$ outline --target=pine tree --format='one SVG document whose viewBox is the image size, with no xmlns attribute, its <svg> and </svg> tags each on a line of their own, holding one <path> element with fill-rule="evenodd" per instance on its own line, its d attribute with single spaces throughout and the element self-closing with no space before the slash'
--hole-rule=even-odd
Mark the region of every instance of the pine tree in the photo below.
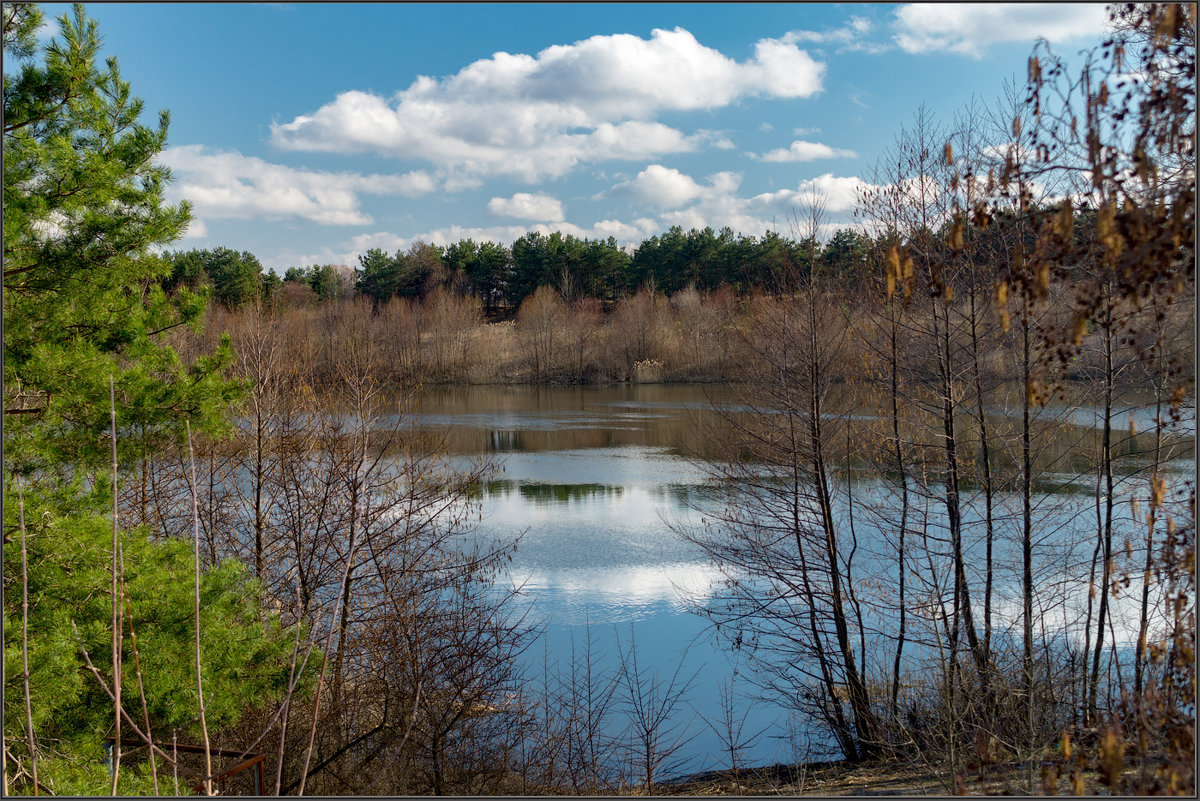
<svg viewBox="0 0 1200 801">
<path fill-rule="evenodd" d="M 166 143 L 168 114 L 160 111 L 156 127 L 142 123 L 143 102 L 132 96 L 112 57 L 99 67 L 100 35 L 79 5 L 59 19 L 60 34 L 42 46 L 34 35 L 43 17 L 34 5 L 3 6 L 3 43 L 6 66 L 20 64 L 19 75 L 4 74 L 3 190 L 4 438 L 6 462 L 12 472 L 69 480 L 106 461 L 109 375 L 116 377 L 119 423 L 162 434 L 189 417 L 199 429 L 212 431 L 223 426 L 223 413 L 238 388 L 218 375 L 229 356 L 226 350 L 187 366 L 162 339 L 175 326 L 199 323 L 204 299 L 186 290 L 168 298 L 160 284 L 170 273 L 170 264 L 154 252 L 177 238 L 191 219 L 187 204 L 169 205 L 163 198 L 169 172 L 154 161 Z"/>
<path fill-rule="evenodd" d="M 5 714 L 5 787 L 29 794 L 34 789 L 21 772 L 39 750 L 38 784 L 54 793 L 147 792 L 152 786 L 136 767 L 119 773 L 120 784 L 111 785 L 101 759 L 101 742 L 113 732 L 114 705 L 104 689 L 118 676 L 125 711 L 168 740 L 173 730 L 190 740 L 199 690 L 180 680 L 198 652 L 192 650 L 190 604 L 194 563 L 185 542 L 154 542 L 144 530 L 120 532 L 114 498 L 117 465 L 134 463 L 132 450 L 162 444 L 188 422 L 212 434 L 229 427 L 228 409 L 242 386 L 221 376 L 231 357 L 227 340 L 215 354 L 185 365 L 165 338 L 175 326 L 199 324 L 206 296 L 184 288 L 168 297 L 161 286 L 172 266 L 156 252 L 177 238 L 191 219 L 187 204 L 169 205 L 163 198 L 168 172 L 154 161 L 166 143 L 167 113 L 161 112 L 156 127 L 141 123 L 142 102 L 132 96 L 112 57 L 98 67 L 101 37 L 80 6 L 59 18 L 60 34 L 44 45 L 35 36 L 44 16 L 35 5 L 3 5 L 4 68 L 19 64 L 19 74 L 4 73 L 3 190 L 3 354 L 4 530 L 26 529 L 13 515 L 19 486 L 28 522 L 28 573 L 9 569 L 27 549 L 4 537 L 4 661 L 6 677 L 22 674 L 27 651 L 31 703 L 26 737 L 13 738 L 22 714 Z M 194 574 L 204 606 L 199 637 L 216 644 L 202 655 L 209 719 L 216 727 L 234 722 L 249 708 L 273 702 L 287 680 L 288 638 L 262 604 L 261 588 L 232 561 Z M 4 712 L 20 710 L 23 682 L 5 682 Z M 102 656 L 112 642 L 112 670 Z M 27 616 L 18 599 L 29 592 Z M 27 619 L 28 643 L 18 637 Z"/>
</svg>

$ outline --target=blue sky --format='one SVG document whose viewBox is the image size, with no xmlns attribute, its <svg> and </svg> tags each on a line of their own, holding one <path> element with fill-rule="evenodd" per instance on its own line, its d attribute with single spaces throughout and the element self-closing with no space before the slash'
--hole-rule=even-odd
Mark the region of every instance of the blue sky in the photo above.
<svg viewBox="0 0 1200 801">
<path fill-rule="evenodd" d="M 1020 81 L 1037 36 L 1067 55 L 1096 44 L 1105 32 L 1104 6 L 1093 4 L 386 4 L 88 4 L 110 53 L 149 111 L 171 110 L 170 144 L 161 157 L 176 177 L 168 195 L 192 201 L 195 220 L 177 248 L 224 246 L 253 252 L 270 269 L 325 263 L 354 265 L 367 248 L 404 249 L 418 239 L 443 245 L 467 237 L 508 243 L 532 228 L 635 243 L 672 225 L 724 227 L 756 235 L 772 228 L 787 233 L 788 219 L 811 190 L 824 193 L 833 225 L 852 223 L 854 191 L 870 178 L 872 165 L 922 103 L 945 124 L 971 100 L 992 104 L 1008 79 Z M 67 6 L 47 3 L 48 16 L 57 17 Z"/>
</svg>

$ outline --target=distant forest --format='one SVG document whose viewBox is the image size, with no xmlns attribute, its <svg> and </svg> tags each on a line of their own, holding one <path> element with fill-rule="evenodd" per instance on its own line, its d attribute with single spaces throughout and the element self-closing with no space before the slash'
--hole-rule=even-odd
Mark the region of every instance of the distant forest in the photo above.
<svg viewBox="0 0 1200 801">
<path fill-rule="evenodd" d="M 418 242 L 391 255 L 376 248 L 359 257 L 357 268 L 330 264 L 288 268 L 282 278 L 264 269 L 254 254 L 223 248 L 168 253 L 173 268 L 167 287 L 209 288 L 213 297 L 231 310 L 257 299 L 290 303 L 347 299 L 360 294 L 381 305 L 393 297 L 423 299 L 439 288 L 478 298 L 487 318 L 510 315 L 541 286 L 554 287 L 568 304 L 585 296 L 610 304 L 645 287 L 668 295 L 689 288 L 704 292 L 726 287 L 739 294 L 779 289 L 796 264 L 808 264 L 815 255 L 825 270 L 861 287 L 872 273 L 870 258 L 874 248 L 897 241 L 895 235 L 874 239 L 852 228 L 838 229 L 826 243 L 812 237 L 792 238 L 771 231 L 758 237 L 733 232 L 730 228 L 683 231 L 678 225 L 633 247 L 623 247 L 614 239 L 580 239 L 568 234 L 531 231 L 509 245 L 464 239 L 445 247 Z"/>
</svg>

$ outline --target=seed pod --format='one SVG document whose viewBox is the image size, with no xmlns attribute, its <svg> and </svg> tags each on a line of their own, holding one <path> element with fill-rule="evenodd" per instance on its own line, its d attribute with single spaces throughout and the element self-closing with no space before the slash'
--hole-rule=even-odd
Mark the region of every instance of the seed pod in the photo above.
<svg viewBox="0 0 1200 801">
<path fill-rule="evenodd" d="M 1077 314 L 1075 318 L 1073 333 L 1073 345 L 1080 346 L 1087 331 L 1087 321 L 1085 316 L 1081 314 Z"/>
<path fill-rule="evenodd" d="M 950 231 L 949 240 L 949 246 L 952 250 L 957 251 L 962 250 L 964 246 L 963 227 L 961 219 L 957 219 L 953 224 Z"/>
<path fill-rule="evenodd" d="M 1035 295 L 1040 299 L 1044 299 L 1048 294 L 1050 282 L 1049 264 L 1046 262 L 1041 262 L 1038 266 L 1036 277 L 1035 290 Z"/>
<path fill-rule="evenodd" d="M 1155 35 L 1156 40 L 1160 39 L 1164 42 L 1168 42 L 1175 33 L 1177 25 L 1177 9 L 1175 4 L 1165 4 L 1163 10 L 1163 14 L 1156 28 Z"/>
<path fill-rule="evenodd" d="M 1113 729 L 1109 728 L 1102 735 L 1099 747 L 1099 770 L 1102 782 L 1114 790 L 1118 787 L 1123 764 L 1124 744 Z"/>
<path fill-rule="evenodd" d="M 1085 787 L 1083 778 L 1079 770 L 1074 770 L 1071 775 L 1072 789 L 1072 793 L 1077 796 L 1081 796 L 1085 795 Z"/>
<path fill-rule="evenodd" d="M 1059 233 L 1064 241 L 1069 241 L 1072 236 L 1073 231 L 1074 211 L 1071 199 L 1065 198 L 1060 208 L 1058 221 Z"/>
</svg>

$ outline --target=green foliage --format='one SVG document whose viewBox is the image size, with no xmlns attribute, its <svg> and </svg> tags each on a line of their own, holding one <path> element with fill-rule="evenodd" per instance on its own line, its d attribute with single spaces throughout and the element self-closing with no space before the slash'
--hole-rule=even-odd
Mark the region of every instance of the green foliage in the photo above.
<svg viewBox="0 0 1200 801">
<path fill-rule="evenodd" d="M 269 301 L 273 299 L 275 291 L 281 286 L 282 281 L 278 274 L 272 271 L 268 271 L 260 274 L 258 288 L 259 296 L 265 300 Z"/>
<path fill-rule="evenodd" d="M 502 289 L 506 300 L 514 309 L 541 286 L 553 287 L 566 299 L 573 301 L 581 297 L 591 297 L 612 301 L 628 288 L 629 256 L 618 245 L 615 239 L 599 240 L 581 239 L 555 232 L 547 236 L 538 232 L 530 232 L 514 242 L 511 250 L 512 272 Z"/>
<path fill-rule="evenodd" d="M 315 292 L 319 300 L 324 301 L 340 300 L 353 293 L 354 287 L 347 286 L 338 267 L 328 265 L 313 265 L 307 268 L 291 267 L 285 273 L 282 283 L 295 282 L 305 284 Z"/>
<path fill-rule="evenodd" d="M 799 243 L 771 231 L 759 237 L 736 235 L 728 227 L 715 234 L 710 228 L 685 232 L 677 225 L 660 235 L 652 236 L 640 244 L 634 253 L 630 267 L 630 289 L 651 285 L 659 291 L 672 294 L 690 286 L 703 291 L 711 291 L 726 285 L 743 292 L 759 289 L 770 291 L 786 288 L 796 267 L 814 247 L 819 251 L 820 243 Z"/>
<path fill-rule="evenodd" d="M 264 277 L 261 263 L 252 253 L 235 251 L 224 246 L 209 250 L 196 250 L 174 253 L 169 256 L 173 271 L 166 284 L 169 289 L 182 285 L 195 289 L 207 285 L 212 287 L 213 295 L 229 309 L 235 309 L 264 295 Z"/>
<path fill-rule="evenodd" d="M 471 288 L 482 301 L 485 315 L 491 316 L 496 304 L 500 300 L 511 277 L 512 269 L 511 252 L 501 244 L 490 241 L 477 244 L 471 238 L 452 244 L 445 249 L 444 264 L 456 274 L 463 276 Z"/>
<path fill-rule="evenodd" d="M 165 205 L 162 191 L 170 174 L 153 160 L 166 144 L 167 113 L 160 113 L 156 128 L 141 123 L 142 102 L 132 96 L 112 57 L 102 69 L 96 64 L 101 38 L 80 5 L 60 19 L 61 34 L 40 49 L 30 34 L 42 20 L 35 7 L 4 8 L 4 245 L 4 444 L 7 463 L 15 473 L 56 475 L 60 485 L 78 472 L 105 462 L 109 376 L 116 376 L 119 421 L 164 434 L 188 417 L 199 430 L 215 432 L 225 427 L 224 412 L 237 390 L 219 376 L 230 357 L 227 346 L 211 357 L 186 366 L 160 336 L 177 325 L 198 324 L 204 299 L 188 291 L 169 298 L 160 284 L 170 274 L 170 264 L 152 251 L 178 237 L 190 216 L 188 207 Z M 19 76 L 6 69 L 20 63 Z"/>
<path fill-rule="evenodd" d="M 231 306 L 258 292 L 261 268 L 253 256 L 220 249 L 180 260 L 176 292 L 163 291 L 176 265 L 155 252 L 176 239 L 191 217 L 187 205 L 167 206 L 162 192 L 170 174 L 154 160 L 166 143 L 167 114 L 152 127 L 141 123 L 142 102 L 132 97 L 112 58 L 99 68 L 100 35 L 80 6 L 60 18 L 60 36 L 41 46 L 34 36 L 44 17 L 35 6 L 5 6 L 4 14 L 4 455 L 4 655 L 6 675 L 4 729 L 6 749 L 26 762 L 21 657 L 21 574 L 14 488 L 17 475 L 24 477 L 29 559 L 29 647 L 32 714 L 43 784 L 59 794 L 108 792 L 100 742 L 112 733 L 112 704 L 86 666 L 74 628 L 101 673 L 111 679 L 111 519 L 100 512 L 112 499 L 109 381 L 114 380 L 120 463 L 180 435 L 184 419 L 198 430 L 218 435 L 229 428 L 228 411 L 243 386 L 222 376 L 232 361 L 228 336 L 214 353 L 186 365 L 163 337 L 171 328 L 201 323 L 209 282 L 217 296 Z M 184 741 L 194 741 L 197 707 L 193 662 L 192 557 L 188 542 L 152 542 L 145 531 L 122 533 L 131 623 L 153 732 L 168 741 L 175 727 Z M 285 686 L 291 639 L 261 607 L 259 589 L 238 563 L 224 563 L 204 573 L 201 589 L 204 681 L 208 724 L 215 730 L 279 696 Z M 122 690 L 133 718 L 141 719 L 132 638 L 125 636 Z M 127 770 L 121 792 L 149 792 L 150 778 Z"/>
<path fill-rule="evenodd" d="M 396 294 L 399 267 L 398 259 L 392 259 L 382 249 L 373 248 L 359 258 L 360 265 L 356 275 L 356 291 L 371 298 L 375 304 L 383 303 Z"/>
<path fill-rule="evenodd" d="M 822 263 L 828 271 L 845 277 L 852 286 L 865 286 L 870 278 L 872 266 L 869 261 L 869 257 L 873 243 L 870 237 L 851 229 L 839 229 L 825 246 L 821 254 Z"/>
<path fill-rule="evenodd" d="M 103 738 L 112 735 L 112 703 L 86 666 L 80 642 L 106 681 L 111 681 L 111 519 L 98 515 L 60 516 L 53 511 L 54 501 L 27 492 L 25 501 L 28 530 L 30 678 L 35 734 L 44 756 L 62 755 L 39 772 L 56 783 L 57 792 L 104 792 L 103 768 L 97 772 Z M 194 661 L 193 572 L 191 545 L 185 541 L 152 542 L 143 531 L 121 532 L 127 602 L 123 642 L 122 694 L 127 711 L 141 725 L 142 718 L 133 646 L 134 634 L 153 737 L 169 744 L 172 729 L 178 729 L 180 742 L 199 742 Z M 260 588 L 239 562 L 227 561 L 201 574 L 202 671 L 208 724 L 213 731 L 235 723 L 245 710 L 265 707 L 284 695 L 292 638 L 262 606 Z M 21 595 L 19 570 L 6 569 L 4 576 L 4 656 L 7 677 L 21 676 Z M 10 680 L 5 687 L 5 739 L 10 745 L 24 742 L 22 682 Z M 5 566 L 21 564 L 15 496 L 5 493 Z M 134 736 L 126 725 L 123 736 Z"/>
</svg>

